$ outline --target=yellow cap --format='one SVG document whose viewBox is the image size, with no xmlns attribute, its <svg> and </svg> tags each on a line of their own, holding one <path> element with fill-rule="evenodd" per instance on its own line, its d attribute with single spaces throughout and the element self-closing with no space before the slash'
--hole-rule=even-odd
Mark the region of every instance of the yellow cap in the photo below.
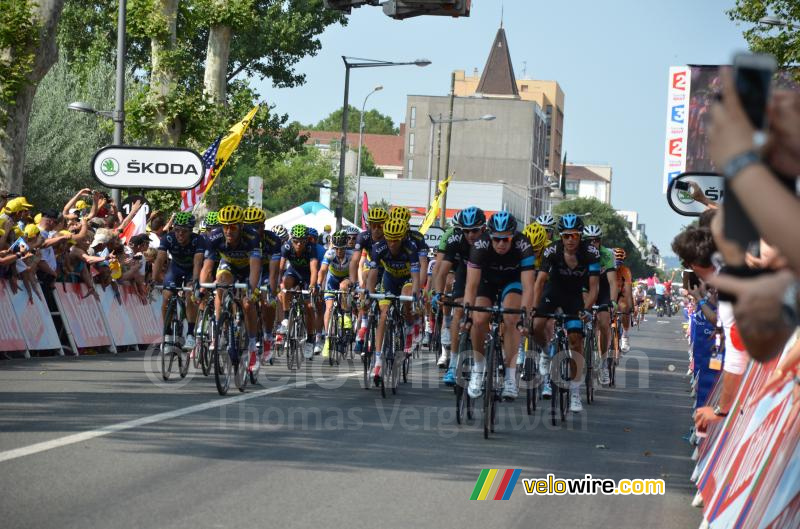
<svg viewBox="0 0 800 529">
<path fill-rule="evenodd" d="M 29 203 L 28 203 L 25 197 L 17 197 L 12 199 L 7 202 L 4 208 L 7 213 L 17 213 L 28 209 L 33 206 Z"/>
<path fill-rule="evenodd" d="M 29 224 L 25 226 L 24 231 L 25 237 L 28 239 L 35 239 L 39 235 L 40 231 L 37 225 L 33 224 Z"/>
<path fill-rule="evenodd" d="M 37 213 L 34 217 L 34 223 L 38 225 L 41 221 L 42 217 L 42 213 Z"/>
<path fill-rule="evenodd" d="M 78 200 L 75 205 L 75 209 L 80 210 L 86 209 L 90 207 L 89 206 L 84 200 Z"/>
<path fill-rule="evenodd" d="M 326 232 L 331 232 L 332 229 L 330 225 L 325 225 L 323 231 Z"/>
</svg>

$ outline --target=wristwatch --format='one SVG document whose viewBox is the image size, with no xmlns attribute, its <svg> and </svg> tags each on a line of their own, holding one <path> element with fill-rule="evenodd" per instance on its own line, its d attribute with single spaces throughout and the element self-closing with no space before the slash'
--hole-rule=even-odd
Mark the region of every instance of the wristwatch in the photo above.
<svg viewBox="0 0 800 529">
<path fill-rule="evenodd" d="M 784 319 L 788 326 L 793 327 L 800 325 L 800 311 L 797 302 L 798 290 L 800 290 L 800 281 L 795 280 L 786 288 L 783 299 L 781 310 Z"/>
<path fill-rule="evenodd" d="M 714 409 L 713 411 L 714 415 L 720 417 L 724 417 L 728 415 L 727 411 L 723 413 L 721 408 L 718 404 Z"/>
<path fill-rule="evenodd" d="M 763 163 L 762 162 L 761 158 L 757 152 L 753 150 L 748 150 L 734 157 L 726 163 L 722 170 L 722 174 L 729 180 L 734 178 L 743 170 L 751 165 Z"/>
</svg>

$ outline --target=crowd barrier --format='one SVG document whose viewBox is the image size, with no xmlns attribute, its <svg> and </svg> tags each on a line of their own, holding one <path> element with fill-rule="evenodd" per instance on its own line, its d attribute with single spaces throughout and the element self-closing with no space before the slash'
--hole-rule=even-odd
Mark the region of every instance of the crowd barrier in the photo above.
<svg viewBox="0 0 800 529">
<path fill-rule="evenodd" d="M 793 378 L 778 377 L 774 369 L 780 364 L 783 372 L 792 373 L 800 366 L 800 360 L 789 365 L 782 361 L 792 346 L 788 344 L 780 357 L 761 365 L 751 360 L 744 374 L 734 405 L 725 419 L 710 426 L 696 448 L 693 457 L 697 462 L 692 478 L 697 488 L 694 505 L 703 507 L 703 522 L 700 528 L 771 529 L 797 529 L 800 525 L 800 384 Z M 707 400 L 698 402 L 697 406 L 717 404 L 721 391 L 721 384 L 717 383 L 708 394 Z M 693 362 L 708 361 L 707 355 L 701 353 Z M 797 333 L 790 344 L 798 338 Z"/>
<path fill-rule="evenodd" d="M 97 298 L 89 294 L 87 286 L 81 283 L 56 283 L 52 291 L 56 307 L 51 313 L 39 284 L 35 284 L 31 298 L 22 282 L 18 282 L 17 293 L 13 293 L 9 281 L 0 281 L 0 352 L 23 351 L 26 357 L 30 357 L 30 351 L 54 350 L 63 355 L 66 348 L 76 355 L 83 349 L 109 348 L 113 353 L 121 346 L 145 346 L 160 341 L 163 324 L 161 316 L 161 292 L 154 293 L 151 301 L 144 303 L 131 286 L 119 286 L 116 292 L 113 288 L 96 286 Z M 53 317 L 58 317 L 63 324 L 63 344 Z"/>
</svg>

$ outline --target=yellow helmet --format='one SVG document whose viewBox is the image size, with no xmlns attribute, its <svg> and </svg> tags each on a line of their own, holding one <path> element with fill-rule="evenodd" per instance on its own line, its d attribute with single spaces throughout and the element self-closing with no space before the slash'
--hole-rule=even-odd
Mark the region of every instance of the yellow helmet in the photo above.
<svg viewBox="0 0 800 529">
<path fill-rule="evenodd" d="M 410 221 L 411 215 L 409 208 L 402 206 L 395 206 L 390 209 L 389 216 L 391 218 L 398 218 L 402 220 L 407 223 Z"/>
<path fill-rule="evenodd" d="M 523 233 L 528 239 L 533 247 L 534 251 L 538 251 L 548 245 L 549 241 L 546 229 L 538 223 L 534 222 L 525 227 Z"/>
<path fill-rule="evenodd" d="M 400 240 L 404 238 L 407 232 L 408 227 L 406 222 L 399 218 L 394 218 L 390 217 L 384 224 L 383 230 L 385 239 L 393 241 Z"/>
<path fill-rule="evenodd" d="M 373 223 L 381 223 L 385 222 L 388 217 L 388 214 L 384 208 L 380 207 L 374 207 L 369 209 L 367 217 L 368 222 Z"/>
<path fill-rule="evenodd" d="M 244 217 L 244 222 L 247 224 L 254 224 L 263 223 L 266 219 L 266 213 L 260 208 L 254 206 L 250 206 L 245 208 L 243 213 Z"/>
<path fill-rule="evenodd" d="M 219 223 L 222 225 L 228 225 L 239 224 L 244 221 L 244 209 L 237 205 L 228 205 L 220 209 L 218 213 Z"/>
</svg>

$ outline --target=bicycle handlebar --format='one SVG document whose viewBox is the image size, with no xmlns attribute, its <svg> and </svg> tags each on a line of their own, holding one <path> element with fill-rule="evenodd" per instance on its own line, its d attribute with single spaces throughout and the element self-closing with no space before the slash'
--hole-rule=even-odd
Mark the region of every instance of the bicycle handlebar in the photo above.
<svg viewBox="0 0 800 529">
<path fill-rule="evenodd" d="M 400 301 L 406 302 L 410 302 L 414 300 L 413 296 L 396 295 L 383 293 L 369 293 L 368 295 L 370 299 L 381 300 L 389 300 L 396 299 Z"/>
<path fill-rule="evenodd" d="M 299 293 L 302 295 L 310 295 L 311 291 L 309 290 L 286 289 L 281 289 L 282 294 L 283 293 Z"/>
<path fill-rule="evenodd" d="M 161 290 L 178 291 L 180 290 L 190 292 L 193 290 L 191 287 L 184 286 L 178 287 L 179 286 L 173 287 L 168 287 L 161 285 L 154 285 L 153 288 L 156 289 Z"/>
<path fill-rule="evenodd" d="M 215 282 L 213 283 L 200 283 L 200 288 L 215 289 L 228 289 L 232 288 L 239 289 L 249 289 L 249 285 L 245 283 L 223 284 L 219 284 Z"/>
<path fill-rule="evenodd" d="M 516 309 L 501 307 L 494 306 L 490 307 L 474 306 L 466 306 L 463 308 L 467 311 L 482 312 L 496 314 L 498 313 L 503 314 L 526 314 L 526 309 Z"/>
</svg>

